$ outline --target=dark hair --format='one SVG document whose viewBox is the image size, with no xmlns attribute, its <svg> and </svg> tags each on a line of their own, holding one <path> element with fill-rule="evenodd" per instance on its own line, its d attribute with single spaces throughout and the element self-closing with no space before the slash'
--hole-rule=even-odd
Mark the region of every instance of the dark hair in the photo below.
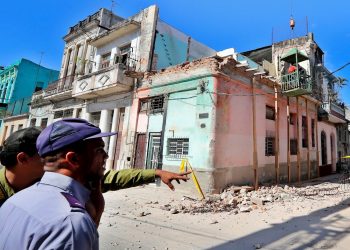
<svg viewBox="0 0 350 250">
<path fill-rule="evenodd" d="M 85 141 L 81 140 L 79 141 L 74 143 L 70 145 L 55 151 L 49 153 L 42 156 L 44 163 L 51 163 L 55 162 L 67 152 L 69 151 L 73 151 L 77 153 L 81 154 L 84 152 L 85 146 Z"/>
<path fill-rule="evenodd" d="M 41 131 L 37 128 L 31 127 L 29 128 L 25 128 L 17 131 L 13 133 L 4 141 L 0 154 L 0 160 L 1 164 L 5 166 L 6 168 L 10 168 L 14 167 L 17 163 L 17 153 L 23 152 L 30 156 L 34 156 L 37 152 L 36 145 L 36 140 L 39 135 Z"/>
</svg>

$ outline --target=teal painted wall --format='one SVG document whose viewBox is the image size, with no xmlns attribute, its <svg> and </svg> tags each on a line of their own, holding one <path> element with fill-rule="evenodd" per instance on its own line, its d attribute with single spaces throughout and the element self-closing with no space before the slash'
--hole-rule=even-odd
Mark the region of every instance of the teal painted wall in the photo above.
<svg viewBox="0 0 350 250">
<path fill-rule="evenodd" d="M 189 61 L 190 61 L 204 57 L 212 56 L 217 52 L 210 48 L 205 45 L 198 42 L 192 38 L 170 26 L 160 20 L 158 20 L 157 24 L 155 42 L 153 62 L 156 66 L 156 70 L 162 69 L 171 66 L 179 64 L 186 62 L 187 56 L 188 46 L 189 44 Z M 187 40 L 190 38 L 190 42 Z"/>
<path fill-rule="evenodd" d="M 209 93 L 200 93 L 195 87 L 195 89 L 179 92 L 171 93 L 169 97 L 164 138 L 163 151 L 163 168 L 165 169 L 169 166 L 179 166 L 182 158 L 178 158 L 167 155 L 167 146 L 168 138 L 189 138 L 189 152 L 188 156 L 182 156 L 188 158 L 192 166 L 197 169 L 210 169 L 212 168 L 210 152 L 210 146 L 212 141 L 213 135 L 212 133 L 215 122 L 212 122 L 213 114 L 212 115 L 213 106 L 212 99 Z M 177 83 L 176 85 L 181 88 L 181 85 L 185 84 L 187 86 L 198 86 L 201 80 L 205 80 L 207 89 L 212 90 L 213 84 L 213 78 L 208 78 L 202 79 L 196 79 L 185 82 Z M 207 114 L 207 118 L 199 119 L 199 114 Z"/>
<path fill-rule="evenodd" d="M 4 104 L 8 104 L 6 111 L 7 116 L 13 116 L 23 114 L 29 112 L 29 107 L 28 105 L 31 99 L 32 95 L 35 91 L 36 86 L 41 86 L 39 87 L 45 88 L 48 84 L 50 82 L 57 80 L 59 75 L 59 71 L 49 69 L 32 62 L 26 59 L 22 59 L 8 67 L 5 68 L 5 70 L 0 72 L 0 98 L 0 102 Z M 2 98 L 1 93 L 5 93 L 6 88 L 6 96 Z M 9 76 L 9 71 L 11 73 Z"/>
</svg>

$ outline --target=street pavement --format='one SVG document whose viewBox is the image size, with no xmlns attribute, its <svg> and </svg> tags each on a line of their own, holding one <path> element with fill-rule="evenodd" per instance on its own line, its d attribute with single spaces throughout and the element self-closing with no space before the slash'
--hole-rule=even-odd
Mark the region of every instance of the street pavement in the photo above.
<svg viewBox="0 0 350 250">
<path fill-rule="evenodd" d="M 350 192 L 333 193 L 328 195 L 304 197 L 266 204 L 262 206 L 255 206 L 251 212 L 236 214 L 229 212 L 190 214 L 175 210 L 163 209 L 169 207 L 179 207 L 186 200 L 199 198 L 197 193 L 183 190 L 179 188 L 173 192 L 165 186 L 158 187 L 153 184 L 122 190 L 105 193 L 106 207 L 99 228 L 101 250 L 113 249 L 262 249 L 349 249 L 350 241 Z"/>
</svg>

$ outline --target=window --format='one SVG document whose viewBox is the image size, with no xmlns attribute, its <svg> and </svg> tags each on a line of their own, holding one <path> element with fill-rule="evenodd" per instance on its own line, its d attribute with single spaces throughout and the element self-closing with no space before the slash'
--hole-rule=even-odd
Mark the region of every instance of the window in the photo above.
<svg viewBox="0 0 350 250">
<path fill-rule="evenodd" d="M 297 155 L 297 150 L 298 144 L 297 139 L 290 139 L 290 154 L 293 155 Z"/>
<path fill-rule="evenodd" d="M 41 122 L 40 127 L 43 129 L 47 127 L 48 119 L 49 118 L 45 118 L 41 119 Z"/>
<path fill-rule="evenodd" d="M 30 120 L 30 127 L 34 127 L 36 123 L 36 119 L 34 118 Z"/>
<path fill-rule="evenodd" d="M 76 118 L 82 118 L 82 109 L 80 108 L 78 108 L 76 114 Z"/>
<path fill-rule="evenodd" d="M 270 106 L 266 106 L 266 119 L 271 120 L 275 120 L 275 112 L 274 108 Z"/>
<path fill-rule="evenodd" d="M 167 149 L 167 155 L 176 156 L 188 155 L 189 149 L 189 138 L 168 138 Z"/>
<path fill-rule="evenodd" d="M 108 53 L 107 53 L 101 56 L 101 64 L 100 69 L 108 68 L 110 66 L 110 62 L 111 54 L 110 52 Z"/>
<path fill-rule="evenodd" d="M 64 118 L 68 118 L 73 116 L 73 109 L 68 109 L 63 111 L 63 116 Z"/>
<path fill-rule="evenodd" d="M 265 137 L 265 156 L 274 156 L 275 154 L 275 138 L 273 137 Z"/>
<path fill-rule="evenodd" d="M 128 64 L 128 62 L 130 55 L 131 49 L 131 45 L 129 44 L 119 48 L 120 54 L 116 56 L 115 60 L 115 64 L 118 63 L 120 63 L 126 65 Z"/>
<path fill-rule="evenodd" d="M 290 113 L 290 123 L 291 125 L 295 125 L 296 123 L 296 114 L 294 113 Z"/>
<path fill-rule="evenodd" d="M 55 111 L 54 114 L 54 119 L 61 118 L 63 117 L 63 110 L 58 110 L 60 111 Z"/>
<path fill-rule="evenodd" d="M 311 131 L 312 135 L 311 133 L 312 139 L 312 147 L 315 147 L 315 119 L 311 119 Z"/>
<path fill-rule="evenodd" d="M 23 124 L 19 124 L 18 127 L 17 131 L 18 130 L 19 130 L 23 128 Z"/>
<path fill-rule="evenodd" d="M 141 103 L 140 112 L 145 111 L 152 114 L 159 113 L 163 111 L 164 100 L 164 96 L 158 96 L 156 97 L 151 98 L 141 101 Z"/>
<path fill-rule="evenodd" d="M 99 112 L 93 112 L 95 113 L 91 113 L 91 119 L 90 117 L 91 121 L 90 122 L 96 126 L 99 126 L 100 119 L 101 113 Z"/>
<path fill-rule="evenodd" d="M 14 125 L 11 125 L 10 130 L 10 135 L 13 133 L 14 129 Z"/>
<path fill-rule="evenodd" d="M 35 92 L 39 91 L 43 89 L 44 83 L 42 82 L 37 82 L 36 85 L 34 92 Z"/>
<path fill-rule="evenodd" d="M 303 148 L 307 148 L 308 146 L 308 135 L 307 120 L 306 116 L 302 116 L 302 146 Z"/>
</svg>

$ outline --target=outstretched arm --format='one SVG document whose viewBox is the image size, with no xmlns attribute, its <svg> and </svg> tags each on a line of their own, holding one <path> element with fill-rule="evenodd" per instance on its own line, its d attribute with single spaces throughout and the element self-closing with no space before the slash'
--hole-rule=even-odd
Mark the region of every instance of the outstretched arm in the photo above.
<svg viewBox="0 0 350 250">
<path fill-rule="evenodd" d="M 171 182 L 174 180 L 176 180 L 180 185 L 180 180 L 182 180 L 186 182 L 189 178 L 186 176 L 192 172 L 190 171 L 189 171 L 182 173 L 177 173 L 156 169 L 155 172 L 155 176 L 160 178 L 164 184 L 168 185 L 168 186 L 171 190 L 175 190 L 175 189 Z"/>
<path fill-rule="evenodd" d="M 102 192 L 104 192 L 121 189 L 132 187 L 154 182 L 156 177 L 158 177 L 173 190 L 174 188 L 171 183 L 172 180 L 177 180 L 175 181 L 180 182 L 180 180 L 185 180 L 189 179 L 185 176 L 191 172 L 179 173 L 175 173 L 162 170 L 154 169 L 125 169 L 123 170 L 108 170 L 105 174 L 102 181 Z"/>
</svg>

